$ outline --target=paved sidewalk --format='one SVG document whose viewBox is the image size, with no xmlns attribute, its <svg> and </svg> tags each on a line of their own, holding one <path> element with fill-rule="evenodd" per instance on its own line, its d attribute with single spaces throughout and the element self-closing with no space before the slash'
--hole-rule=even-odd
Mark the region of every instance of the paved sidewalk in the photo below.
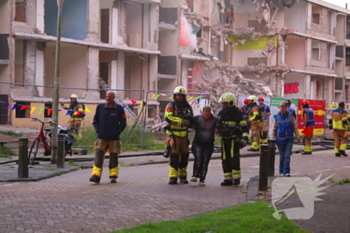
<svg viewBox="0 0 350 233">
<path fill-rule="evenodd" d="M 38 182 L 18 182 L 16 164 L 12 163 L 0 165 L 0 180 L 5 181 L 14 180 L 10 182 L 0 182 L 0 198 L 3 202 L 0 206 L 0 224 L 1 232 L 110 232 L 148 222 L 155 222 L 182 218 L 247 202 L 247 192 L 257 186 L 253 184 L 248 185 L 248 180 L 259 175 L 259 153 L 248 152 L 243 148 L 241 161 L 242 175 L 242 184 L 237 187 L 221 187 L 220 183 L 223 178 L 219 154 L 213 154 L 214 159 L 210 162 L 206 187 L 201 187 L 194 183 L 184 185 L 180 184 L 172 186 L 167 184 L 167 177 L 168 169 L 163 156 L 150 156 L 121 158 L 120 176 L 117 184 L 110 184 L 108 178 L 108 160 L 105 161 L 103 176 L 100 185 L 95 185 L 88 181 L 92 169 L 81 169 L 62 175 L 63 171 L 59 169 L 52 171 L 54 166 L 47 162 L 42 162 L 29 170 L 29 176 Z M 338 232 L 349 232 L 349 197 L 350 185 L 334 185 L 324 191 L 325 195 L 320 197 L 324 202 L 315 202 L 315 215 L 309 220 L 297 221 L 298 224 L 313 232 Z M 322 178 L 332 174 L 335 181 L 350 177 L 350 158 L 343 157 L 335 158 L 332 150 L 316 150 L 323 148 L 315 146 L 315 153 L 310 155 L 293 154 L 291 162 L 291 177 L 306 176 L 314 179 L 322 172 Z M 65 169 L 69 170 L 78 168 L 67 162 Z M 91 167 L 92 161 L 81 162 L 84 167 Z M 270 192 L 260 192 L 262 197 L 269 198 Z M 191 175 L 193 162 L 189 162 L 188 171 Z M 280 208 L 284 209 L 292 204 L 287 203 Z M 276 173 L 278 165 L 278 155 L 276 155 Z M 298 150 L 302 146 L 296 145 L 293 149 Z M 91 154 L 85 157 L 94 158 Z M 259 197 L 256 190 L 255 196 Z M 50 175 L 51 179 L 45 179 Z"/>
</svg>

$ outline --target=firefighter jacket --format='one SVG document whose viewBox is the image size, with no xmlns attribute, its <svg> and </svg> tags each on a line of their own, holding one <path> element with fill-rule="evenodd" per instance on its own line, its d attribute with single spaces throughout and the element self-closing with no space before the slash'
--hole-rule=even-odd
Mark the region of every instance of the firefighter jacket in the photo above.
<svg viewBox="0 0 350 233">
<path fill-rule="evenodd" d="M 270 109 L 268 105 L 262 104 L 263 105 L 259 105 L 259 112 L 261 113 L 259 113 L 263 121 L 264 120 L 268 120 L 267 113 L 270 113 Z"/>
<path fill-rule="evenodd" d="M 244 119 L 247 120 L 248 120 L 248 116 L 247 111 L 248 113 L 248 107 L 245 105 L 244 105 L 239 109 L 242 111 Z"/>
<path fill-rule="evenodd" d="M 314 114 L 313 110 L 310 108 L 304 108 L 303 116 L 305 112 L 307 115 L 307 121 L 306 126 L 303 127 L 312 126 L 314 126 L 315 125 Z"/>
<path fill-rule="evenodd" d="M 281 114 L 281 112 L 278 112 L 278 113 L 274 115 L 275 123 L 272 135 L 276 140 L 276 144 L 286 144 L 286 142 L 293 142 L 294 138 L 294 132 L 297 137 L 299 137 L 299 132 L 298 132 L 296 123 L 291 113 L 287 111 L 286 114 Z"/>
<path fill-rule="evenodd" d="M 249 103 L 248 110 L 248 121 L 251 123 L 260 122 L 261 120 L 260 112 L 259 110 L 259 106 L 255 103 L 251 103 L 250 105 Z"/>
<path fill-rule="evenodd" d="M 217 126 L 218 130 L 222 137 L 227 138 L 233 137 L 231 138 L 240 137 L 238 138 L 248 137 L 249 131 L 248 127 L 247 122 L 243 117 L 243 113 L 237 107 L 233 106 L 234 107 L 224 108 L 219 112 L 219 120 L 217 124 Z"/>
<path fill-rule="evenodd" d="M 210 118 L 206 118 L 205 119 L 203 115 L 198 115 L 193 118 L 193 124 L 195 129 L 195 133 L 194 142 L 196 142 L 202 144 L 208 144 L 208 145 L 213 143 L 215 139 L 215 137 L 214 133 L 218 119 L 217 117 L 212 115 L 212 117 Z"/>
<path fill-rule="evenodd" d="M 175 101 L 167 104 L 165 114 L 165 119 L 169 124 L 170 128 L 171 129 L 166 131 L 167 134 L 171 134 L 171 133 L 176 136 L 183 137 L 187 137 L 188 133 L 188 128 L 190 127 L 185 125 L 185 121 L 190 121 L 191 123 L 193 116 L 193 111 L 190 105 L 186 102 L 178 103 Z"/>
<path fill-rule="evenodd" d="M 349 124 L 348 119 L 348 115 L 346 111 L 340 108 L 334 110 L 333 111 L 330 118 L 329 123 L 333 128 L 335 130 L 348 130 Z"/>
<path fill-rule="evenodd" d="M 106 103 L 101 103 L 96 107 L 96 111 L 93 120 L 93 125 L 97 134 L 97 139 L 110 140 L 120 140 L 120 135 L 126 127 L 126 115 L 121 105 L 115 103 L 113 107 L 108 107 Z"/>
<path fill-rule="evenodd" d="M 63 108 L 67 110 L 71 110 L 72 111 L 69 115 L 71 116 L 71 121 L 77 121 L 82 120 L 85 116 L 85 108 L 84 104 L 80 103 L 76 101 L 75 101 L 68 105 L 64 105 Z"/>
</svg>

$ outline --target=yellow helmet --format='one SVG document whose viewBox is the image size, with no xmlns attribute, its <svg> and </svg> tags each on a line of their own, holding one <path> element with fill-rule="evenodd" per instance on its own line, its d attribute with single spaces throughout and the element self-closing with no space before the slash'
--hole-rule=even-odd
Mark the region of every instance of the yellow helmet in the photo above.
<svg viewBox="0 0 350 233">
<path fill-rule="evenodd" d="M 71 94 L 70 98 L 78 99 L 78 96 L 75 94 Z"/>
<path fill-rule="evenodd" d="M 174 90 L 175 91 L 172 93 L 177 94 L 187 95 L 187 91 L 185 87 L 181 86 L 177 86 Z"/>
<path fill-rule="evenodd" d="M 253 103 L 257 103 L 257 97 L 253 95 L 252 95 L 247 98 Z"/>
<path fill-rule="evenodd" d="M 223 93 L 220 98 L 219 101 L 220 102 L 227 102 L 229 107 L 231 107 L 235 105 L 236 105 L 236 98 L 234 94 L 229 92 L 225 92 L 227 93 Z"/>
</svg>

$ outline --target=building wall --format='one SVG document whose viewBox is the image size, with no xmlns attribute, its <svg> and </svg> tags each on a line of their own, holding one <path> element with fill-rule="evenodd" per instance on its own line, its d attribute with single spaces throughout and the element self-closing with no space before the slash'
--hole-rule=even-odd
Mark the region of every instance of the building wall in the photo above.
<svg viewBox="0 0 350 233">
<path fill-rule="evenodd" d="M 299 31 L 301 33 L 306 33 L 307 19 L 307 2 L 305 1 L 298 1 L 290 8 L 284 8 L 284 13 L 285 11 L 284 18 L 284 27 Z"/>
<path fill-rule="evenodd" d="M 88 70 L 87 65 L 87 48 L 84 46 L 62 45 L 61 50 L 61 58 L 60 81 L 60 86 L 67 87 L 72 87 L 87 88 L 87 74 Z M 53 86 L 54 84 L 55 55 L 55 46 L 47 46 L 45 52 L 45 85 Z M 68 97 L 72 94 L 72 90 L 68 89 L 60 89 L 60 97 Z M 53 89 L 46 89 L 45 97 L 49 97 L 53 96 Z M 84 90 L 73 90 L 79 97 L 83 97 Z M 98 66 L 93 68 L 98 70 Z"/>
<path fill-rule="evenodd" d="M 305 76 L 304 74 L 294 73 L 290 73 L 286 75 L 284 83 L 284 96 L 287 98 L 305 98 L 304 95 L 305 89 L 304 82 Z"/>
<path fill-rule="evenodd" d="M 287 66 L 296 69 L 305 70 L 306 58 L 305 53 L 306 55 L 306 49 L 305 51 L 306 43 L 306 38 L 294 36 L 288 36 L 286 40 L 286 46 L 287 48 L 285 52 L 285 62 Z"/>
</svg>

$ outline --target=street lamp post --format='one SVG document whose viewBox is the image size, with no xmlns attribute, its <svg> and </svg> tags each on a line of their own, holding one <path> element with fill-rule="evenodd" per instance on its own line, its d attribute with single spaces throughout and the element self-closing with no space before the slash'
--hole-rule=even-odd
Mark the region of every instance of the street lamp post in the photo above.
<svg viewBox="0 0 350 233">
<path fill-rule="evenodd" d="M 57 124 L 53 126 L 52 131 L 51 163 L 52 164 L 56 164 L 57 160 L 57 156 L 58 134 L 58 110 L 59 96 L 60 74 L 60 56 L 61 34 L 61 20 L 62 8 L 64 0 L 57 0 L 58 11 L 57 18 L 57 38 L 56 43 L 55 64 L 54 89 L 53 98 L 52 122 Z"/>
</svg>

